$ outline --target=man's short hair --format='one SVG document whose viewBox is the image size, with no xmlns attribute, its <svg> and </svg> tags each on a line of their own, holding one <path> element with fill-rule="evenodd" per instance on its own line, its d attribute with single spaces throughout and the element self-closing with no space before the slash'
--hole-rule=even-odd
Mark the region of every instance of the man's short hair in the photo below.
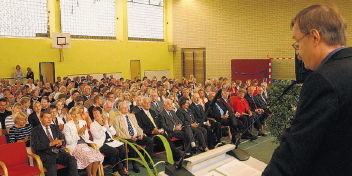
<svg viewBox="0 0 352 176">
<path fill-rule="evenodd" d="M 328 6 L 322 5 L 312 5 L 302 10 L 292 19 L 291 24 L 291 29 L 296 23 L 303 34 L 309 34 L 312 29 L 316 29 L 325 41 L 327 45 L 331 46 L 338 45 L 346 45 L 346 30 L 347 26 L 344 20 L 338 11 Z"/>
<path fill-rule="evenodd" d="M 51 112 L 48 110 L 44 110 L 46 111 L 41 112 L 40 118 L 43 118 L 45 114 L 47 114 L 51 115 Z"/>
<path fill-rule="evenodd" d="M 5 98 L 0 98 L 0 102 L 6 102 L 7 104 L 8 100 L 8 99 L 4 97 Z"/>
</svg>

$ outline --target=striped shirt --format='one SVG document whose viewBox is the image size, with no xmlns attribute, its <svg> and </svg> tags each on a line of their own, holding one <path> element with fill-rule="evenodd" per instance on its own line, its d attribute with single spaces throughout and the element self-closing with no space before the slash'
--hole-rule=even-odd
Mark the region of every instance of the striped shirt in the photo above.
<svg viewBox="0 0 352 176">
<path fill-rule="evenodd" d="M 14 120 L 12 116 L 13 115 L 6 117 L 5 122 L 6 129 L 9 129 L 14 126 L 15 122 L 14 124 Z"/>
<path fill-rule="evenodd" d="M 17 128 L 16 126 L 11 127 L 9 131 L 9 142 L 11 143 L 18 142 L 16 141 L 21 140 L 28 136 L 29 137 L 31 133 L 32 126 L 31 124 L 27 124 L 26 126 L 21 128 Z"/>
</svg>

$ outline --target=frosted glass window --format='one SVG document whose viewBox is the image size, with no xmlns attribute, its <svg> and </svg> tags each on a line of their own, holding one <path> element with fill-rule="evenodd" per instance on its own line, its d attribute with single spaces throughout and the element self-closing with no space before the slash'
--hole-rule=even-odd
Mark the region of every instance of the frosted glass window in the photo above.
<svg viewBox="0 0 352 176">
<path fill-rule="evenodd" d="M 164 40 L 164 0 L 128 0 L 128 37 L 131 39 L 155 39 Z"/>
<path fill-rule="evenodd" d="M 34 37 L 38 34 L 48 34 L 48 21 L 47 4 L 47 0 L 0 0 L 0 36 L 4 36 L 27 37 Z"/>
<path fill-rule="evenodd" d="M 115 0 L 60 0 L 61 16 L 61 27 L 63 33 L 68 33 L 72 35 L 86 36 L 109 37 L 116 37 L 116 4 Z"/>
</svg>

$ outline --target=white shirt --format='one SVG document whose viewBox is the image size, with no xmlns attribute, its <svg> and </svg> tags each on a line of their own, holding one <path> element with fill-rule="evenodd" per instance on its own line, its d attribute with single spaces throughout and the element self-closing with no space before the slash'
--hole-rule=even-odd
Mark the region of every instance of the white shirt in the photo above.
<svg viewBox="0 0 352 176">
<path fill-rule="evenodd" d="M 52 133 L 50 126 L 49 124 L 48 128 L 50 135 L 52 138 L 53 139 L 54 139 Z M 41 124 L 42 127 L 47 136 L 48 136 L 46 129 L 46 127 Z"/>
<path fill-rule="evenodd" d="M 134 132 L 134 137 L 137 137 L 137 131 L 135 127 L 134 126 L 134 125 L 130 119 L 130 116 L 129 119 L 129 120 L 131 124 L 132 128 Z M 128 131 L 128 124 L 126 119 L 126 115 L 129 116 L 127 114 L 124 114 L 122 115 L 123 117 Z"/>
</svg>

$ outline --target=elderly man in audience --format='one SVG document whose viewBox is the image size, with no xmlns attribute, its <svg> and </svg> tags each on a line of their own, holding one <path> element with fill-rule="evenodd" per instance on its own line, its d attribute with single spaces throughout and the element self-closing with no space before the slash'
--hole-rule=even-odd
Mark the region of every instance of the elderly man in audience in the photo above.
<svg viewBox="0 0 352 176">
<path fill-rule="evenodd" d="M 196 137 L 198 139 L 201 150 L 206 151 L 208 151 L 209 150 L 207 144 L 207 130 L 200 126 L 198 122 L 196 120 L 192 112 L 189 108 L 190 103 L 189 99 L 185 97 L 181 97 L 179 100 L 179 103 L 180 107 L 177 111 L 176 113 L 183 123 L 184 126 L 189 126 Z"/>
<path fill-rule="evenodd" d="M 57 176 L 57 163 L 68 167 L 68 175 L 73 176 L 78 176 L 77 163 L 76 159 L 72 156 L 64 151 L 62 148 L 64 141 L 60 134 L 59 129 L 55 126 L 51 124 L 51 113 L 47 111 L 43 111 L 40 116 L 41 124 L 32 129 L 30 140 L 31 138 L 31 145 L 33 152 L 40 156 L 44 166 L 47 170 L 46 175 L 49 176 Z"/>
<path fill-rule="evenodd" d="M 109 101 L 106 101 L 103 106 L 103 110 L 102 113 L 104 120 L 109 120 L 117 117 L 115 117 L 116 115 L 116 113 L 112 111 L 113 107 L 113 103 Z"/>
<path fill-rule="evenodd" d="M 129 107 L 128 102 L 124 101 L 119 103 L 118 108 L 118 113 L 117 117 L 113 120 L 113 125 L 115 129 L 118 129 L 116 135 L 116 136 L 121 138 L 126 139 L 131 142 L 135 143 L 139 145 L 145 145 L 146 147 L 146 151 L 151 155 L 153 152 L 153 143 L 152 139 L 147 136 L 144 133 L 142 129 L 138 124 L 138 123 L 134 114 L 130 113 L 129 113 L 128 109 Z M 139 173 L 140 171 L 136 162 L 132 161 L 133 170 L 134 172 Z M 137 157 L 137 153 L 130 147 L 129 150 L 132 158 L 133 157 Z M 151 167 L 153 166 L 148 166 Z"/>
<path fill-rule="evenodd" d="M 112 170 L 115 175 L 119 174 L 123 176 L 128 175 L 126 162 L 120 162 L 124 159 L 126 159 L 126 152 L 123 143 L 117 140 L 115 140 L 113 136 L 116 134 L 116 130 L 112 125 L 112 120 L 109 118 L 103 118 L 102 113 L 103 112 L 100 107 L 94 107 L 93 112 L 94 120 L 90 127 L 90 131 L 92 135 L 94 143 L 96 143 L 99 148 L 100 152 L 105 155 L 105 162 L 107 162 L 113 166 Z M 112 106 L 111 102 L 108 101 L 104 104 L 108 103 Z"/>
<path fill-rule="evenodd" d="M 173 109 L 173 101 L 169 99 L 165 99 L 164 102 L 164 108 L 162 112 L 160 114 L 160 118 L 162 118 L 161 122 L 161 128 L 163 128 L 167 133 L 170 138 L 173 137 L 183 140 L 185 153 L 185 157 L 190 157 L 191 155 L 191 148 L 196 146 L 195 141 L 192 130 L 190 126 L 184 126 L 183 123 L 178 117 Z"/>
<path fill-rule="evenodd" d="M 165 137 L 168 141 L 170 145 L 175 160 L 179 160 L 181 158 L 181 154 L 179 150 L 176 148 L 173 142 L 169 140 L 169 136 L 162 127 L 162 124 L 164 119 L 161 117 L 156 115 L 154 111 L 150 109 L 151 99 L 148 97 L 144 97 L 142 100 L 142 110 L 137 113 L 136 115 L 137 121 L 139 125 L 143 130 L 143 132 L 148 135 L 146 136 L 152 137 L 155 135 L 161 135 Z M 156 138 L 153 138 L 155 143 L 159 146 L 163 146 L 161 141 L 160 138 L 154 137 Z"/>
<path fill-rule="evenodd" d="M 140 111 L 142 110 L 142 101 L 143 97 L 144 96 L 140 95 L 136 97 L 135 100 L 136 105 L 131 108 L 131 113 L 136 114 Z"/>
<path fill-rule="evenodd" d="M 264 128 L 265 120 L 269 115 L 270 113 L 268 101 L 265 97 L 264 93 L 264 89 L 263 86 L 259 86 L 258 89 L 257 95 L 254 98 L 256 105 L 257 103 L 258 108 L 265 110 L 259 118 L 261 119 L 258 119 L 260 123 L 259 124 L 260 126 L 258 128 L 261 134 L 261 135 L 265 135 L 263 131 L 264 131 Z"/>
<path fill-rule="evenodd" d="M 247 93 L 245 96 L 245 98 L 247 101 L 251 110 L 253 113 L 252 123 L 254 123 L 254 127 L 259 131 L 258 135 L 263 136 L 264 134 L 261 128 L 262 124 L 261 125 L 260 119 L 263 119 L 264 112 L 264 108 L 263 110 L 259 105 L 258 106 L 255 96 L 254 92 L 255 94 L 256 87 L 252 86 L 248 88 Z"/>
<path fill-rule="evenodd" d="M 160 113 L 163 109 L 163 104 L 159 99 L 159 98 L 158 94 L 156 90 L 154 90 L 150 92 L 150 96 L 152 101 L 151 102 L 151 109 L 156 112 L 157 115 L 161 114 Z"/>
<path fill-rule="evenodd" d="M 206 129 L 207 130 L 208 144 L 209 148 L 213 149 L 218 142 L 220 142 L 221 134 L 221 125 L 219 122 L 211 121 L 213 120 L 208 120 L 208 118 L 205 112 L 205 110 L 201 104 L 200 99 L 200 97 L 198 93 L 194 93 L 192 97 L 192 102 L 189 107 L 189 108 L 192 112 L 200 126 Z"/>
</svg>

